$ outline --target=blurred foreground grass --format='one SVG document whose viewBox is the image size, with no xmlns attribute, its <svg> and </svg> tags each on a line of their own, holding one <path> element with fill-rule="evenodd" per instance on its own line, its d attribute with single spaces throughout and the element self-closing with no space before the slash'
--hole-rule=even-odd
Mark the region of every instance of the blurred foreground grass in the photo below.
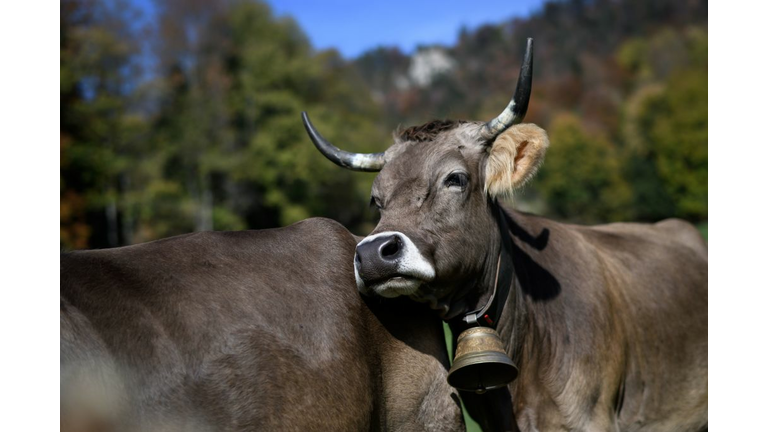
<svg viewBox="0 0 768 432">
<path fill-rule="evenodd" d="M 699 224 L 696 226 L 706 241 L 708 241 L 708 222 L 704 222 Z"/>
</svg>

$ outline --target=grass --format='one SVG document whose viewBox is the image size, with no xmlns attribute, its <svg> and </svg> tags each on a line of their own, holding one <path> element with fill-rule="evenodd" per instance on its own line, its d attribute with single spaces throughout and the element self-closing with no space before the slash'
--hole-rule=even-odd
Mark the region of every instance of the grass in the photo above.
<svg viewBox="0 0 768 432">
<path fill-rule="evenodd" d="M 482 432 L 482 428 L 480 426 L 468 413 L 462 401 L 462 411 L 466 427 L 467 432 Z M 448 352 L 449 359 L 452 365 L 453 359 L 453 341 L 454 339 L 451 331 L 447 323 L 444 322 L 443 325 L 446 345 Z"/>
<path fill-rule="evenodd" d="M 708 241 L 708 222 L 703 222 L 699 224 L 696 226 L 706 241 Z"/>
</svg>

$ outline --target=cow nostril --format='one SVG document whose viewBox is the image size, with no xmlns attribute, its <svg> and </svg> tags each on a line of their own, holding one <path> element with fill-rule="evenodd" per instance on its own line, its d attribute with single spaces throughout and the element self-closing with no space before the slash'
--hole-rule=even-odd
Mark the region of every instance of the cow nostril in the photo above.
<svg viewBox="0 0 768 432">
<path fill-rule="evenodd" d="M 398 254 L 401 248 L 401 242 L 399 237 L 394 237 L 384 244 L 381 250 L 381 255 L 385 258 L 392 257 Z"/>
<path fill-rule="evenodd" d="M 361 254 L 357 253 L 355 255 L 355 261 L 358 267 L 360 267 L 362 264 L 361 260 L 360 255 Z"/>
</svg>

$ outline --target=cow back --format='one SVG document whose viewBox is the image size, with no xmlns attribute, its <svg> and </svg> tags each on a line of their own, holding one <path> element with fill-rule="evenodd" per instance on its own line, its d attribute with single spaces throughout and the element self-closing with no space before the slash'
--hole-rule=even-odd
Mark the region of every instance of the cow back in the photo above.
<svg viewBox="0 0 768 432">
<path fill-rule="evenodd" d="M 124 248 L 69 253 L 61 257 L 61 314 L 62 422 L 71 412 L 70 424 L 82 423 L 76 407 L 89 406 L 99 415 L 88 421 L 96 426 L 137 430 L 364 430 L 376 427 L 385 419 L 379 398 L 385 386 L 381 384 L 382 349 L 399 343 L 357 293 L 352 267 L 355 239 L 340 224 L 324 219 L 311 219 L 285 228 L 257 231 L 196 233 Z M 427 344 L 427 359 L 422 351 L 401 342 L 393 356 L 427 364 L 419 376 L 427 385 L 438 380 L 445 369 L 437 347 Z M 429 393 L 429 386 L 413 390 L 419 402 Z M 447 411 L 448 425 L 461 421 Z M 449 389 L 440 389 L 444 398 L 451 402 Z"/>
</svg>

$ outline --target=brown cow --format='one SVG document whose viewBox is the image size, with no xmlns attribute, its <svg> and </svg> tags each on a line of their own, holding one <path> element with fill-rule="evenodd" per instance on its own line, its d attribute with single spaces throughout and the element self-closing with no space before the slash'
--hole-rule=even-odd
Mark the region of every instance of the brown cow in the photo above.
<svg viewBox="0 0 768 432">
<path fill-rule="evenodd" d="M 438 121 L 401 131 L 386 153 L 363 155 L 344 152 L 325 141 L 303 114 L 309 136 L 324 155 L 343 167 L 366 171 L 380 171 L 372 186 L 372 203 L 380 210 L 381 219 L 374 231 L 357 245 L 355 272 L 359 291 L 382 297 L 406 296 L 429 305 L 458 332 L 473 324 L 495 327 L 505 343 L 506 352 L 519 367 L 519 378 L 508 386 L 481 396 L 462 392 L 470 409 L 484 422 L 487 430 L 694 431 L 707 429 L 707 248 L 694 226 L 679 220 L 667 220 L 654 224 L 614 224 L 590 227 L 566 224 L 500 207 L 496 198 L 510 193 L 534 175 L 549 144 L 546 132 L 532 124 L 519 124 L 526 111 L 531 88 L 532 46 L 530 39 L 514 98 L 501 115 L 490 122 Z"/>
<path fill-rule="evenodd" d="M 312 219 L 284 228 L 260 231 L 196 233 L 124 248 L 74 252 L 61 256 L 61 431 L 360 431 L 364 430 L 429 431 L 464 430 L 456 393 L 446 382 L 448 360 L 440 321 L 408 301 L 364 299 L 357 292 L 352 261 L 357 240 L 339 224 L 325 219 Z"/>
</svg>

